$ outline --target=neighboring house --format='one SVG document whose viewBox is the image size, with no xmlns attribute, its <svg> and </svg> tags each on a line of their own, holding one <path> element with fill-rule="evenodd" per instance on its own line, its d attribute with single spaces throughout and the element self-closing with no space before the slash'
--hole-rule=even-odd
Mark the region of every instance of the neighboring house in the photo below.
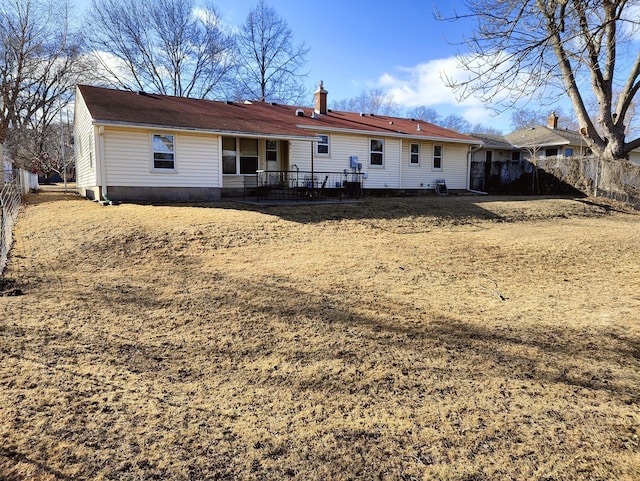
<svg viewBox="0 0 640 481">
<path fill-rule="evenodd" d="M 248 182 L 256 179 L 256 171 L 291 172 L 357 172 L 367 189 L 435 189 L 437 179 L 444 179 L 449 189 L 468 189 L 470 151 L 481 144 L 477 139 L 418 120 L 358 113 L 332 111 L 327 108 L 327 92 L 321 84 L 315 94 L 315 108 L 265 103 L 211 101 L 115 90 L 83 85 L 77 86 L 74 130 L 77 187 L 88 198 L 100 199 L 106 195 L 113 200 L 214 200 L 241 192 Z"/>
<path fill-rule="evenodd" d="M 472 190 L 489 191 L 501 191 L 524 175 L 532 173 L 534 169 L 533 159 L 552 157 L 583 157 L 591 153 L 580 134 L 566 129 L 558 129 L 558 117 L 553 111 L 549 116 L 547 126 L 537 126 L 518 130 L 504 136 L 483 134 L 471 134 L 482 142 L 482 147 L 473 150 L 470 166 L 470 186 Z"/>
<path fill-rule="evenodd" d="M 518 130 L 506 135 L 505 138 L 511 144 L 521 149 L 527 158 L 554 157 L 571 157 L 575 156 L 582 157 L 590 154 L 591 152 L 580 133 L 564 129 L 558 129 L 558 116 L 553 112 L 549 115 L 547 126 L 537 126 Z"/>
</svg>

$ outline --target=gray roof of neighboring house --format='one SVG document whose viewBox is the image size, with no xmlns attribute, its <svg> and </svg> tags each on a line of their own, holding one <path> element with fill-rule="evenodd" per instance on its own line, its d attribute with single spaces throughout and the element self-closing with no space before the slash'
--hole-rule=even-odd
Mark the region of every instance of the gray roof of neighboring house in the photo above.
<svg viewBox="0 0 640 481">
<path fill-rule="evenodd" d="M 559 129 L 554 129 L 544 126 L 536 126 L 536 127 L 521 129 L 506 135 L 505 138 L 512 144 L 519 147 L 542 147 L 566 145 L 573 145 L 575 146 L 584 145 L 584 141 L 579 133 L 574 131 Z"/>
<path fill-rule="evenodd" d="M 470 135 L 480 140 L 484 143 L 484 148 L 489 149 L 495 148 L 504 149 L 515 150 L 519 150 L 519 148 L 512 144 L 507 140 L 505 136 L 493 134 L 479 133 L 471 133 Z"/>
</svg>

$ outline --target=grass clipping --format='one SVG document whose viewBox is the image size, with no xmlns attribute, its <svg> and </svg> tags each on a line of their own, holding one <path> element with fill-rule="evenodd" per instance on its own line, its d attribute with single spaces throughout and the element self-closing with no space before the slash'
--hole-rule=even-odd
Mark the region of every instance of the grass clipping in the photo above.
<svg viewBox="0 0 640 481">
<path fill-rule="evenodd" d="M 70 196 L 43 194 L 31 197 L 17 224 L 14 247 L 4 282 L 13 294 L 0 297 L 0 478 L 10 480 L 358 479 L 521 480 L 640 480 L 640 333 L 639 328 L 640 228 L 639 215 L 589 200 L 450 196 L 368 200 L 362 204 L 261 207 L 227 203 L 185 206 L 122 205 L 109 208 Z"/>
</svg>

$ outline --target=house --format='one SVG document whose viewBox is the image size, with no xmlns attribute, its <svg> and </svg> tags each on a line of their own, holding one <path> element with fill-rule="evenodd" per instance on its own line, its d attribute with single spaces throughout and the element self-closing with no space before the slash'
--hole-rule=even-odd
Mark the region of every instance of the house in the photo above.
<svg viewBox="0 0 640 481">
<path fill-rule="evenodd" d="M 592 154 L 590 150 L 587 146 L 581 134 L 567 129 L 558 129 L 558 122 L 559 119 L 555 112 L 551 112 L 546 126 L 538 126 L 517 130 L 505 136 L 505 138 L 508 142 L 522 150 L 528 158 L 539 157 L 571 157 L 576 156 L 581 157 Z"/>
<path fill-rule="evenodd" d="M 480 144 L 477 139 L 418 120 L 359 113 L 333 111 L 327 108 L 327 92 L 320 81 L 313 108 L 255 102 L 226 102 L 184 98 L 79 85 L 76 92 L 74 132 L 77 188 L 87 197 L 97 199 L 107 196 L 113 200 L 175 200 L 179 201 L 214 200 L 240 193 L 248 183 L 256 182 L 256 173 L 294 172 L 316 182 L 319 173 L 324 188 L 330 173 L 337 176 L 357 175 L 367 189 L 435 189 L 437 179 L 444 179 L 449 189 L 468 189 L 470 149 Z M 342 187 L 342 182 L 331 180 L 327 188 Z"/>
<path fill-rule="evenodd" d="M 553 111 L 548 118 L 546 126 L 537 126 L 517 130 L 504 136 L 484 134 L 471 134 L 482 142 L 482 146 L 473 150 L 471 154 L 470 171 L 470 186 L 472 190 L 493 191 L 501 191 L 524 175 L 533 173 L 534 167 L 531 159 L 567 157 L 583 157 L 591 154 L 582 137 L 578 132 L 558 128 L 558 117 Z"/>
</svg>

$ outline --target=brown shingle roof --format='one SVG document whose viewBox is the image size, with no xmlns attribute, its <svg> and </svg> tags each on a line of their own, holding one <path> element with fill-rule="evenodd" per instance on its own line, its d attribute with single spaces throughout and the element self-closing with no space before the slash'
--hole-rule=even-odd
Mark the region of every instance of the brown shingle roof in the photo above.
<svg viewBox="0 0 640 481">
<path fill-rule="evenodd" d="M 78 85 L 79 90 L 93 119 L 100 122 L 143 125 L 225 132 L 233 132 L 260 135 L 299 137 L 315 137 L 316 132 L 327 131 L 346 131 L 370 133 L 380 135 L 406 136 L 416 138 L 449 140 L 472 144 L 479 142 L 472 137 L 425 122 L 412 119 L 347 112 L 330 111 L 325 115 L 312 115 L 314 108 L 257 102 L 253 103 L 233 103 L 123 91 L 83 85 Z M 296 116 L 297 110 L 303 110 L 304 116 Z"/>
</svg>

